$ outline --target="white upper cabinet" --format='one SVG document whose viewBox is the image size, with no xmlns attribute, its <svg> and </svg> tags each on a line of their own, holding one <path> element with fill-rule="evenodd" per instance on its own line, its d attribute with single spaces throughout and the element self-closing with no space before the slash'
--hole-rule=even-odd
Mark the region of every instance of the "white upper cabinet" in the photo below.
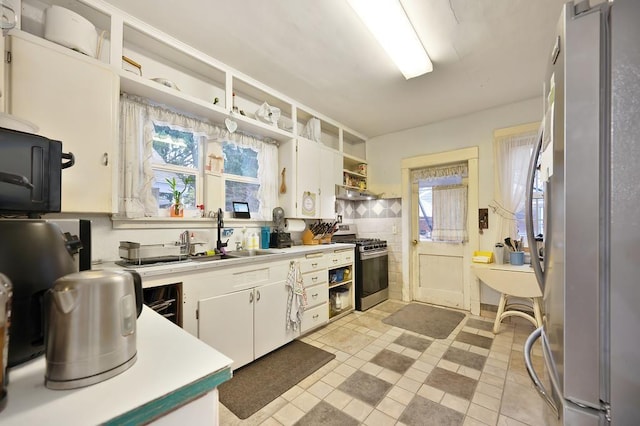
<svg viewBox="0 0 640 426">
<path fill-rule="evenodd" d="M 322 146 L 320 152 L 320 217 L 323 219 L 334 219 L 336 216 L 336 208 L 335 204 L 336 196 L 336 191 L 335 186 L 341 184 L 343 165 L 343 159 L 341 154 L 336 150 Z"/>
<path fill-rule="evenodd" d="M 335 219 L 335 185 L 340 183 L 342 172 L 342 155 L 337 151 L 321 144 L 304 138 L 298 138 L 282 143 L 279 148 L 279 155 L 280 179 L 284 178 L 286 192 L 280 192 L 279 199 L 279 204 L 285 211 L 286 217 L 308 219 Z"/>
<path fill-rule="evenodd" d="M 279 200 L 280 206 L 284 209 L 286 217 L 312 219 L 320 217 L 320 144 L 303 138 L 288 140 L 279 146 L 279 158 L 280 178 L 284 180 L 285 191 L 280 190 Z"/>
<path fill-rule="evenodd" d="M 145 98 L 151 101 L 205 120 L 224 128 L 229 120 L 234 122 L 239 132 L 273 140 L 283 144 L 302 135 L 318 144 L 333 150 L 343 157 L 338 161 L 344 171 L 346 165 L 364 163 L 366 138 L 335 121 L 304 106 L 283 94 L 207 55 L 101 0 L 22 0 L 22 30 L 10 30 L 9 35 L 25 32 L 40 38 L 43 47 L 56 51 L 67 50 L 69 54 L 79 57 L 83 55 L 59 44 L 44 39 L 45 11 L 49 5 L 59 5 L 80 15 L 94 25 L 100 46 L 97 58 L 84 57 L 88 63 L 102 64 L 116 75 L 119 91 Z M 328 188 L 320 187 L 318 182 L 313 188 L 301 180 L 300 185 L 309 186 L 308 192 L 315 193 L 318 201 L 321 194 L 326 195 Z M 270 111 L 280 114 L 277 120 L 258 114 L 264 103 L 271 107 Z M 305 128 L 313 117 L 319 121 L 313 132 L 305 134 Z M 325 216 L 328 212 L 326 205 L 309 217 Z M 49 66 L 43 56 L 36 65 L 46 70 Z M 325 175 L 330 174 L 333 182 L 333 165 L 331 174 L 319 165 L 319 156 L 314 161 Z M 77 120 L 68 115 L 59 118 L 75 125 Z M 117 120 L 111 123 L 115 127 L 107 134 L 117 133 Z M 90 90 L 85 96 L 103 96 Z M 51 91 L 54 98 L 57 91 L 47 88 Z M 343 183 L 341 175 L 337 183 Z M 94 101 L 87 99 L 89 105 Z M 315 170 L 315 165 L 308 171 Z"/>
<path fill-rule="evenodd" d="M 41 135 L 62 142 L 63 152 L 72 152 L 75 157 L 75 165 L 62 171 L 62 212 L 89 212 L 112 213 L 118 205 L 114 201 L 113 181 L 117 179 L 115 162 L 117 157 L 119 80 L 112 68 L 96 60 L 59 46 L 51 46 L 43 40 L 26 33 L 20 33 L 7 38 L 7 47 L 11 58 L 7 67 L 9 96 L 8 108 L 11 113 L 36 124 Z"/>
</svg>

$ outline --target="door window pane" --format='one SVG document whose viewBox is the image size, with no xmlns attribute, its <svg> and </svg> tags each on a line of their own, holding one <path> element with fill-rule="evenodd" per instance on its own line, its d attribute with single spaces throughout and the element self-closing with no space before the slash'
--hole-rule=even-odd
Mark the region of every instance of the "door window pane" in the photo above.
<svg viewBox="0 0 640 426">
<path fill-rule="evenodd" d="M 432 239 L 433 219 L 432 215 L 433 211 L 432 197 L 433 193 L 432 189 L 434 186 L 449 185 L 454 185 L 461 184 L 463 180 L 462 176 L 456 175 L 437 178 L 420 180 L 418 183 L 418 215 L 419 237 L 420 241 L 429 241 Z"/>
</svg>

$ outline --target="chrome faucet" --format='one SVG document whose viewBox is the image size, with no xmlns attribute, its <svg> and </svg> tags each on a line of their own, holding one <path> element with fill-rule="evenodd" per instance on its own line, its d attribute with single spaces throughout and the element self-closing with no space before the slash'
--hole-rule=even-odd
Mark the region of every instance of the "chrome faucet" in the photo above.
<svg viewBox="0 0 640 426">
<path fill-rule="evenodd" d="M 186 230 L 180 234 L 180 243 L 183 248 L 184 254 L 189 255 L 191 254 L 191 248 L 190 231 Z"/>
</svg>

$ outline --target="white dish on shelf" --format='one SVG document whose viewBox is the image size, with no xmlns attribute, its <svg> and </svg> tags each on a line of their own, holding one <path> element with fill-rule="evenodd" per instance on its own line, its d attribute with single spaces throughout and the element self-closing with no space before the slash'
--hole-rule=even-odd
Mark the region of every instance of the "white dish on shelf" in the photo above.
<svg viewBox="0 0 640 426">
<path fill-rule="evenodd" d="M 150 80 L 152 80 L 165 86 L 176 90 L 179 91 L 181 91 L 180 90 L 177 85 L 173 82 L 167 79 L 161 78 L 153 78 Z"/>
</svg>

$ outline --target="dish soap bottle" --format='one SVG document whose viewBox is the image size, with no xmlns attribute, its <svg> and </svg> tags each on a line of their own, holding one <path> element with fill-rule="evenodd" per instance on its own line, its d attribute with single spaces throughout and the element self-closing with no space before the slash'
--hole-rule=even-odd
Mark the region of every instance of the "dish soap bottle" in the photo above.
<svg viewBox="0 0 640 426">
<path fill-rule="evenodd" d="M 257 250 L 259 247 L 259 238 L 255 232 L 254 231 L 251 235 L 250 239 L 251 241 L 251 245 L 250 243 L 251 250 Z"/>
</svg>

